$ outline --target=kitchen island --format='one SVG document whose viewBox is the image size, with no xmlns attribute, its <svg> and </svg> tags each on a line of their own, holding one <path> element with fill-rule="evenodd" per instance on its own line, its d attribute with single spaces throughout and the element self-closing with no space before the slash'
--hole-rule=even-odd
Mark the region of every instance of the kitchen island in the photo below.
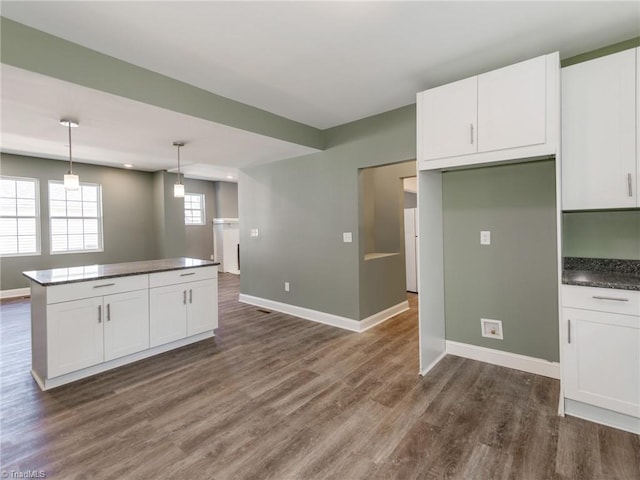
<svg viewBox="0 0 640 480">
<path fill-rule="evenodd" d="M 189 258 L 175 258 L 158 260 L 102 265 L 95 265 L 22 272 L 30 280 L 31 296 L 32 369 L 32 374 L 41 389 L 45 390 L 214 336 L 214 330 L 218 324 L 218 306 L 217 277 L 219 263 Z"/>
</svg>

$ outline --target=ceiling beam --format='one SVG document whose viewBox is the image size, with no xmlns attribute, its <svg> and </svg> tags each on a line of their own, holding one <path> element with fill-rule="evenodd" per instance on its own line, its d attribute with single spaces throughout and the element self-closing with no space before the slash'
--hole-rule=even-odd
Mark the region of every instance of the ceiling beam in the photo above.
<svg viewBox="0 0 640 480">
<path fill-rule="evenodd" d="M 0 58 L 2 63 L 169 110 L 281 140 L 318 149 L 325 149 L 324 131 L 224 97 L 65 40 L 2 17 L 0 17 L 0 32 L 1 37 Z"/>
</svg>

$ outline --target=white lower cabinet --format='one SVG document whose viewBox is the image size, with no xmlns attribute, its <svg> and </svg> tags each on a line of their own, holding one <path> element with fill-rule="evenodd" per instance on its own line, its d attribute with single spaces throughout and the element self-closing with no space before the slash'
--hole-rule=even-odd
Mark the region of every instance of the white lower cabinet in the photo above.
<svg viewBox="0 0 640 480">
<path fill-rule="evenodd" d="M 636 419 L 640 419 L 640 309 L 639 304 L 640 292 L 575 286 L 563 286 L 563 322 L 565 329 L 564 350 L 563 385 L 565 398 L 627 416 Z"/>
<path fill-rule="evenodd" d="M 78 370 L 149 348 L 149 322 L 147 290 L 135 291 L 52 304 L 47 307 L 48 337 L 48 377 L 54 377 Z"/>
<path fill-rule="evenodd" d="M 186 289 L 181 285 L 172 285 L 150 289 L 149 295 L 150 303 L 150 315 L 153 320 L 150 323 L 150 343 L 151 347 L 163 344 L 186 337 Z"/>
<path fill-rule="evenodd" d="M 112 295 L 105 297 L 103 309 L 105 313 L 104 328 L 104 360 L 107 361 L 144 350 L 149 348 L 149 306 L 148 291 L 144 290 Z"/>
<path fill-rule="evenodd" d="M 187 336 L 193 335 L 217 328 L 218 323 L 217 314 L 217 282 L 214 280 L 205 280 L 189 284 L 189 295 L 187 313 Z"/>
<path fill-rule="evenodd" d="M 565 397 L 640 418 L 640 317 L 568 308 L 563 308 L 563 314 L 572 335 L 565 351 Z"/>
<path fill-rule="evenodd" d="M 192 271 L 180 272 L 164 272 L 150 275 L 150 282 L 150 343 L 151 347 L 156 346 L 215 329 L 218 325 L 217 304 L 217 268 L 200 268 Z"/>
<path fill-rule="evenodd" d="M 103 344 L 104 332 L 101 317 L 102 297 L 97 297 L 54 304 L 47 307 L 47 337 L 48 377 L 55 377 L 70 372 L 95 365 L 103 361 L 104 348 Z"/>
</svg>

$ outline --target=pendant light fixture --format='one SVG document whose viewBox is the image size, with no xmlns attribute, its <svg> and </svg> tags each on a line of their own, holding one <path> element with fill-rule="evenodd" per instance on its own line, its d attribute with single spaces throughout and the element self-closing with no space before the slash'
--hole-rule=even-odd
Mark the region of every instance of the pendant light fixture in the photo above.
<svg viewBox="0 0 640 480">
<path fill-rule="evenodd" d="M 173 145 L 177 147 L 178 155 L 178 168 L 177 172 L 178 176 L 177 182 L 174 185 L 174 197 L 179 198 L 183 198 L 185 193 L 184 186 L 181 181 L 180 166 L 180 148 L 186 144 L 180 141 L 173 141 Z"/>
<path fill-rule="evenodd" d="M 73 173 L 72 147 L 71 134 L 71 128 L 79 127 L 79 123 L 77 121 L 69 119 L 61 119 L 60 124 L 68 128 L 69 152 L 69 169 L 68 173 L 64 175 L 64 188 L 67 190 L 78 190 L 80 185 L 79 184 L 79 176 Z"/>
</svg>

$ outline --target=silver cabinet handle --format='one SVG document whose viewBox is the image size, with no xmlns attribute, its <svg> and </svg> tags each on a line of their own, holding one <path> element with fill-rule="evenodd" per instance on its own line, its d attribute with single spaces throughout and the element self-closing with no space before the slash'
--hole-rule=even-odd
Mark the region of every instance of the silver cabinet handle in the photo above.
<svg viewBox="0 0 640 480">
<path fill-rule="evenodd" d="M 628 196 L 631 197 L 633 196 L 632 176 L 632 175 L 633 174 L 629 173 L 627 174 L 628 192 Z"/>
<path fill-rule="evenodd" d="M 571 321 L 572 320 L 568 319 L 567 324 L 567 336 L 568 344 L 571 344 Z"/>
<path fill-rule="evenodd" d="M 474 142 L 474 126 L 471 122 L 470 127 L 470 144 L 473 144 Z"/>
<path fill-rule="evenodd" d="M 98 285 L 93 286 L 94 290 L 96 288 L 101 288 L 106 287 L 113 286 L 116 284 L 114 283 L 110 283 L 106 284 Z"/>
<path fill-rule="evenodd" d="M 191 305 L 192 301 L 192 289 L 189 289 L 189 302 Z"/>
<path fill-rule="evenodd" d="M 592 296 L 592 298 L 602 300 L 608 300 L 615 301 L 626 302 L 630 300 L 627 298 L 617 297 L 597 296 Z"/>
<path fill-rule="evenodd" d="M 110 304 L 107 304 L 106 309 L 107 307 L 107 321 L 110 321 L 111 317 L 110 319 Z"/>
<path fill-rule="evenodd" d="M 195 272 L 191 272 L 189 273 L 184 273 L 180 275 L 181 277 L 186 276 L 195 275 Z"/>
<path fill-rule="evenodd" d="M 102 323 L 102 307 L 100 304 L 98 307 L 98 323 Z"/>
<path fill-rule="evenodd" d="M 186 305 L 186 290 L 184 290 L 183 293 L 183 304 Z"/>
</svg>

